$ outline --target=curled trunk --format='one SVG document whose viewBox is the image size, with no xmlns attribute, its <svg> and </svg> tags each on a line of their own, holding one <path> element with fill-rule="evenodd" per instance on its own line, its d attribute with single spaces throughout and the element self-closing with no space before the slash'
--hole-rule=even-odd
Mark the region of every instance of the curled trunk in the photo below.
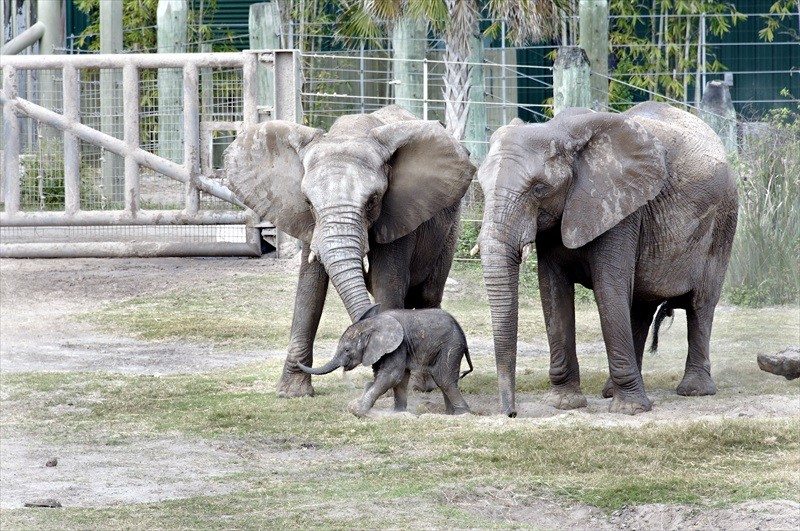
<svg viewBox="0 0 800 531">
<path fill-rule="evenodd" d="M 300 370 L 308 374 L 317 375 L 321 375 L 328 374 L 332 372 L 342 366 L 340 362 L 335 358 L 323 366 L 318 368 L 312 368 L 304 365 L 298 362 L 297 365 Z"/>
</svg>

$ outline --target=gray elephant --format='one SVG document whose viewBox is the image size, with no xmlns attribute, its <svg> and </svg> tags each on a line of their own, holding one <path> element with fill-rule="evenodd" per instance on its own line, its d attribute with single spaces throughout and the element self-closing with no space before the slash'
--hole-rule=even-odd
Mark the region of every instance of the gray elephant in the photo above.
<svg viewBox="0 0 800 531">
<path fill-rule="evenodd" d="M 338 117 L 328 132 L 283 121 L 269 121 L 241 132 L 225 153 L 225 167 L 230 186 L 243 203 L 283 231 L 302 241 L 302 256 L 288 354 L 277 390 L 278 397 L 314 395 L 310 376 L 296 369 L 296 362 L 312 365 L 313 345 L 330 280 L 341 297 L 352 320 L 371 305 L 368 291 L 384 309 L 439 307 L 458 238 L 460 202 L 475 172 L 467 151 L 437 122 L 419 120 L 411 113 L 393 105 L 372 113 Z"/>
<path fill-rule="evenodd" d="M 310 368 L 298 362 L 298 368 L 306 373 L 316 375 L 327 374 L 342 366 L 346 372 L 362 364 L 373 367 L 375 379 L 367 388 L 361 399 L 351 404 L 350 410 L 355 416 L 364 417 L 379 397 L 390 389 L 394 390 L 395 411 L 405 411 L 407 406 L 407 390 L 411 369 L 418 370 L 430 374 L 443 393 L 447 414 L 462 414 L 470 411 L 458 388 L 458 380 L 470 373 L 473 369 L 464 333 L 457 321 L 448 313 L 440 309 L 408 310 L 391 310 L 379 314 L 377 305 L 368 309 L 365 314 L 347 329 L 341 337 L 334 356 L 326 365 L 318 368 Z M 470 370 L 459 373 L 462 357 L 466 358 Z"/>
<path fill-rule="evenodd" d="M 697 117 L 663 103 L 644 102 L 621 114 L 597 113 L 584 109 L 565 110 L 546 124 L 505 126 L 492 136 L 490 151 L 478 173 L 485 196 L 485 213 L 478 243 L 493 323 L 494 344 L 502 410 L 510 416 L 515 416 L 515 376 L 518 312 L 518 276 L 523 247 L 534 242 L 538 259 L 538 277 L 551 355 L 549 404 L 565 409 L 587 405 L 581 390 L 575 338 L 574 283 L 578 283 L 594 290 L 611 374 L 603 394 L 612 398 L 611 411 L 633 414 L 652 409 L 641 378 L 642 356 L 649 328 L 658 305 L 686 309 L 689 347 L 684 376 L 676 391 L 682 395 L 708 395 L 717 392 L 710 373 L 709 342 L 715 307 L 719 299 L 737 223 L 737 192 L 724 149 L 717 135 Z"/>
</svg>

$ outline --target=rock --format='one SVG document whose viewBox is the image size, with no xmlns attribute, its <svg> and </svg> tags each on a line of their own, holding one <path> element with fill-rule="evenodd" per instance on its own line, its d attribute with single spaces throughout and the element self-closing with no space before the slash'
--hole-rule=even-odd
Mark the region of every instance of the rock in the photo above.
<svg viewBox="0 0 800 531">
<path fill-rule="evenodd" d="M 26 502 L 24 503 L 24 507 L 41 508 L 58 508 L 62 507 L 61 502 L 51 498 L 47 498 L 43 499 Z"/>
<path fill-rule="evenodd" d="M 758 364 L 761 370 L 774 374 L 783 376 L 788 380 L 792 380 L 800 377 L 800 346 L 792 346 L 783 351 L 775 354 L 759 353 L 757 359 Z"/>
<path fill-rule="evenodd" d="M 45 464 L 46 467 L 56 467 L 58 463 L 58 459 L 55 457 L 53 457 L 49 459 Z"/>
</svg>

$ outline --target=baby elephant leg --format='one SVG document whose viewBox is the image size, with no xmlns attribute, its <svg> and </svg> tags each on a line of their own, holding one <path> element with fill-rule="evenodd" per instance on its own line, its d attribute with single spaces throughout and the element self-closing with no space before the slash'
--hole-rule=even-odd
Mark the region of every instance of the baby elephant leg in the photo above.
<svg viewBox="0 0 800 531">
<path fill-rule="evenodd" d="M 390 389 L 397 387 L 404 379 L 407 381 L 404 359 L 400 360 L 384 359 L 380 367 L 376 372 L 374 382 L 368 386 L 361 398 L 352 402 L 348 408 L 350 412 L 359 417 L 364 417 L 373 406 L 376 401 L 380 397 Z M 397 398 L 395 402 L 397 407 Z"/>
<path fill-rule="evenodd" d="M 443 395 L 447 414 L 465 414 L 470 412 L 469 406 L 464 399 L 457 385 L 458 378 L 458 374 L 454 376 L 450 375 L 443 377 L 434 373 L 433 378 L 441 390 Z"/>
<path fill-rule="evenodd" d="M 398 412 L 404 412 L 407 408 L 407 391 L 411 373 L 409 370 L 406 370 L 403 377 L 400 382 L 393 388 L 395 405 L 394 410 Z"/>
</svg>

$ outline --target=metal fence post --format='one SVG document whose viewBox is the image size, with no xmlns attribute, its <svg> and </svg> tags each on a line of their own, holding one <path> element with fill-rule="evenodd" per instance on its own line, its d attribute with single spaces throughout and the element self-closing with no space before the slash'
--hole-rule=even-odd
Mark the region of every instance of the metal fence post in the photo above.
<svg viewBox="0 0 800 531">
<path fill-rule="evenodd" d="M 139 110 L 140 106 L 139 83 L 140 76 L 137 68 L 132 63 L 127 63 L 123 69 L 123 89 L 124 121 L 124 141 L 130 151 L 138 150 L 140 143 L 140 127 Z M 132 216 L 136 216 L 140 208 L 140 170 L 139 165 L 133 157 L 125 157 L 124 169 L 125 183 L 125 208 Z"/>
<path fill-rule="evenodd" d="M 100 74 L 100 111 L 101 129 L 104 133 L 117 137 L 122 131 L 122 109 L 119 98 L 119 90 L 121 86 L 121 72 L 117 69 L 101 69 Z M 122 52 L 123 43 L 122 38 L 122 2 L 100 2 L 100 51 L 104 54 L 117 54 Z M 111 201 L 120 202 L 124 200 L 123 179 L 124 165 L 122 157 L 109 151 L 103 153 L 102 173 L 105 196 Z"/>
<path fill-rule="evenodd" d="M 75 214 L 80 208 L 80 181 L 81 177 L 80 160 L 80 141 L 74 134 L 64 131 L 63 136 L 64 164 L 65 210 L 68 215 Z M 77 69 L 72 65 L 65 65 L 63 69 L 63 110 L 65 118 L 76 122 L 80 120 L 80 88 Z"/>
<path fill-rule="evenodd" d="M 19 211 L 20 203 L 20 124 L 19 117 L 11 105 L 4 103 L 3 110 L 4 157 L 3 166 L 5 213 L 12 218 Z M 17 76 L 17 69 L 7 65 L 3 69 L 3 90 L 7 98 L 12 99 L 18 97 Z"/>
</svg>

